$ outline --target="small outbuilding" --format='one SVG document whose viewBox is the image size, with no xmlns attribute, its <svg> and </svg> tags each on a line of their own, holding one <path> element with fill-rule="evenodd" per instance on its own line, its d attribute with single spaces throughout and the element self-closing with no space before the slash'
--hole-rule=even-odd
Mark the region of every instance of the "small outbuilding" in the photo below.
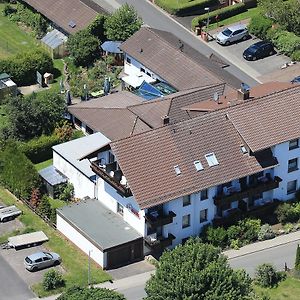
<svg viewBox="0 0 300 300">
<path fill-rule="evenodd" d="M 57 209 L 57 229 L 89 256 L 104 269 L 110 269 L 136 261 L 143 259 L 143 237 L 132 227 L 124 221 L 122 217 L 105 207 L 99 200 L 87 198 L 85 200 Z"/>
<path fill-rule="evenodd" d="M 49 32 L 41 39 L 41 43 L 44 49 L 46 49 L 50 54 L 53 59 L 58 58 L 60 58 L 66 56 L 67 52 L 66 51 L 66 44 L 68 37 L 58 30 L 56 29 L 55 29 L 50 32 Z"/>
<path fill-rule="evenodd" d="M 6 96 L 11 95 L 16 96 L 17 94 L 17 87 L 16 83 L 11 80 L 10 76 L 6 73 L 2 73 L 1 75 L 0 73 L 0 99 L 2 99 Z"/>
</svg>

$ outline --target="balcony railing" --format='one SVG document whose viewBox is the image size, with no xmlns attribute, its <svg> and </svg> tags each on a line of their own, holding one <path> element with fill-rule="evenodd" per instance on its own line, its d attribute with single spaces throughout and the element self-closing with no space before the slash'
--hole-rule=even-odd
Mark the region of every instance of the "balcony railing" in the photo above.
<svg viewBox="0 0 300 300">
<path fill-rule="evenodd" d="M 99 176 L 113 187 L 122 195 L 125 197 L 129 197 L 133 195 L 130 189 L 127 185 L 127 183 L 121 183 L 122 181 L 122 171 L 117 169 L 116 165 L 117 166 L 116 162 L 111 163 L 104 166 L 100 164 L 100 160 L 98 160 L 91 163 L 91 169 Z"/>
<path fill-rule="evenodd" d="M 222 193 L 214 197 L 214 204 L 218 206 L 227 202 L 232 203 L 230 202 L 241 200 L 244 198 L 248 198 L 255 195 L 259 194 L 263 192 L 275 189 L 279 187 L 279 183 L 283 180 L 277 176 L 275 176 L 274 179 L 270 178 L 264 177 L 260 180 L 259 179 L 255 185 L 249 185 L 244 188 L 241 190 L 233 189 L 229 189 L 228 193 Z"/>
<path fill-rule="evenodd" d="M 177 215 L 173 212 L 171 211 L 167 214 L 166 214 L 162 212 L 154 212 L 156 213 L 151 212 L 146 214 L 145 217 L 146 220 L 151 227 L 154 228 L 162 226 L 169 224 L 173 222 L 173 218 Z"/>
<path fill-rule="evenodd" d="M 146 237 L 145 240 L 146 244 L 150 247 L 152 251 L 161 251 L 165 249 L 167 247 L 172 245 L 172 241 L 176 238 L 174 235 L 170 234 L 168 234 L 168 237 L 159 236 L 155 239 L 151 239 L 150 237 Z"/>
</svg>

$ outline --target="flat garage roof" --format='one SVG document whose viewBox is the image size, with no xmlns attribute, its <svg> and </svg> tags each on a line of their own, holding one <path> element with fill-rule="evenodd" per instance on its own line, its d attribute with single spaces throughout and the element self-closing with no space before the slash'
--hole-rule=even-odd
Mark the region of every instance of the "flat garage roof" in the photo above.
<svg viewBox="0 0 300 300">
<path fill-rule="evenodd" d="M 96 199 L 87 199 L 71 205 L 66 206 L 57 210 L 58 215 L 75 228 L 90 241 L 101 248 L 102 252 L 111 248 L 143 238 L 136 230 L 123 220 L 123 218 L 108 209 Z"/>
</svg>

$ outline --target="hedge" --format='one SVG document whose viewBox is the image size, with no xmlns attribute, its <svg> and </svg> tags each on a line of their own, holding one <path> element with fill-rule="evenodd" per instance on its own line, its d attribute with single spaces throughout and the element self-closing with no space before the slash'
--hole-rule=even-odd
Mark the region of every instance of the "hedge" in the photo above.
<svg viewBox="0 0 300 300">
<path fill-rule="evenodd" d="M 241 13 L 246 11 L 247 9 L 246 5 L 243 3 L 238 3 L 240 4 L 233 5 L 216 10 L 209 13 L 209 15 L 207 13 L 194 18 L 192 21 L 192 29 L 194 30 L 196 25 L 197 27 L 199 23 L 207 22 L 206 21 L 209 16 L 210 22 L 210 24 L 218 22 L 217 21 L 215 16 L 219 16 L 218 21 L 222 21 L 223 20 Z"/>
<path fill-rule="evenodd" d="M 169 0 L 155 0 L 155 3 L 163 9 L 167 11 L 169 13 L 174 15 L 181 16 L 193 15 L 197 13 L 203 13 L 205 7 L 210 7 L 215 6 L 219 4 L 219 0 L 194 0 L 188 1 L 184 3 L 180 3 L 176 2 L 176 0 L 171 1 Z"/>
<path fill-rule="evenodd" d="M 52 158 L 52 146 L 59 144 L 61 142 L 58 136 L 54 134 L 49 136 L 43 135 L 39 138 L 33 139 L 27 142 L 20 142 L 18 145 L 18 149 L 22 152 L 34 163 L 39 163 Z"/>
<path fill-rule="evenodd" d="M 272 27 L 273 21 L 260 14 L 259 14 L 256 16 L 252 17 L 252 18 L 248 26 L 248 28 L 249 32 L 257 37 L 262 38 L 260 39 L 265 39 L 267 35 L 268 30 Z"/>
<path fill-rule="evenodd" d="M 42 75 L 46 72 L 53 72 L 53 62 L 50 56 L 46 52 L 39 50 L 27 51 L 29 52 L 20 53 L 7 59 L 0 59 L 0 73 L 8 73 L 12 78 L 17 85 L 28 85 L 36 83 L 36 71 L 39 71 Z"/>
</svg>

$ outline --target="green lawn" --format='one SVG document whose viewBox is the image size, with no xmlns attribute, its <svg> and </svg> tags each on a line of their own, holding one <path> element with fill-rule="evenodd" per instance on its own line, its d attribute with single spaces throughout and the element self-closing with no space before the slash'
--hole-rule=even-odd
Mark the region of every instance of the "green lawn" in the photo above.
<svg viewBox="0 0 300 300">
<path fill-rule="evenodd" d="M 259 287 L 255 287 L 255 289 L 258 293 L 262 293 L 267 295 L 269 296 L 271 300 L 298 300 L 300 297 L 300 280 L 289 276 L 288 275 L 287 279 L 280 283 L 277 287 L 269 289 L 261 288 Z"/>
<path fill-rule="evenodd" d="M 219 27 L 224 26 L 231 24 L 236 23 L 242 20 L 248 19 L 252 19 L 251 18 L 259 13 L 259 8 L 257 7 L 249 9 L 247 11 L 232 17 L 226 19 L 221 21 L 218 23 L 216 23 L 209 25 L 209 30 L 213 30 Z"/>
<path fill-rule="evenodd" d="M 47 167 L 52 165 L 53 163 L 53 159 L 49 159 L 49 160 L 41 162 L 42 163 L 35 164 L 35 169 L 36 167 L 37 171 L 39 171 Z"/>
<path fill-rule="evenodd" d="M 21 222 L 25 225 L 25 227 L 35 231 L 41 230 L 49 237 L 49 241 L 43 245 L 50 250 L 60 254 L 63 262 L 62 265 L 66 272 L 64 276 L 67 288 L 73 285 L 87 286 L 88 262 L 88 257 L 85 255 L 76 247 L 59 233 L 48 225 L 21 202 L 17 202 L 15 198 L 0 186 L 0 198 L 3 203 L 7 205 L 15 205 L 21 209 L 23 213 L 19 218 Z M 91 277 L 93 283 L 100 283 L 108 280 L 112 278 L 98 266 L 94 262 L 91 265 Z M 62 289 L 49 292 L 43 291 L 41 283 L 37 283 L 32 288 L 37 295 L 43 297 L 52 294 L 60 293 Z"/>
<path fill-rule="evenodd" d="M 3 16 L 2 11 L 5 4 L 0 4 L 0 59 L 5 58 L 9 56 L 20 52 L 24 52 L 33 48 L 37 47 L 37 43 L 35 39 L 25 32 L 18 27 L 15 23 L 11 22 L 8 18 Z"/>
</svg>

